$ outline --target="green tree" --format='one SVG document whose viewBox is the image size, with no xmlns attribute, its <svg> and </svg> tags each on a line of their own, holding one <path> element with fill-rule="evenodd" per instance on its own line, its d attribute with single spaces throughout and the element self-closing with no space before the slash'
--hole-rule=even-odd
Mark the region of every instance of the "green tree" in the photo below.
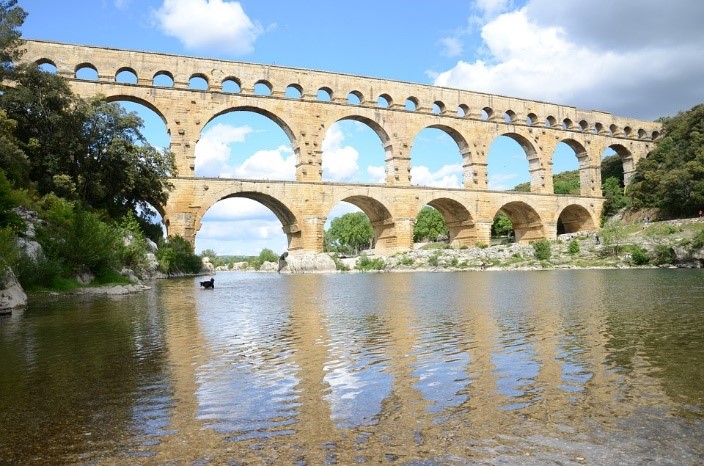
<svg viewBox="0 0 704 466">
<path fill-rule="evenodd" d="M 580 252 L 580 247 L 579 243 L 576 239 L 572 239 L 569 243 L 568 247 L 568 251 L 570 255 L 574 255 Z"/>
<path fill-rule="evenodd" d="M 4 281 L 6 274 L 6 267 L 11 267 L 15 266 L 20 253 L 17 243 L 17 238 L 15 233 L 8 227 L 0 227 L 0 288 L 4 285 Z"/>
<path fill-rule="evenodd" d="M 50 260 L 64 264 L 66 274 L 70 276 L 86 268 L 96 275 L 105 273 L 117 266 L 119 253 L 118 246 L 121 239 L 116 228 L 102 220 L 99 215 L 94 212 L 86 210 L 81 204 L 76 204 L 51 195 L 46 197 L 41 201 L 42 216 L 47 222 L 46 226 L 38 230 L 37 235 L 46 255 Z"/>
<path fill-rule="evenodd" d="M 17 126 L 17 122 L 7 117 L 7 113 L 0 108 L 0 170 L 4 171 L 9 179 L 16 188 L 28 187 L 29 181 L 29 162 L 27 156 L 19 146 L 14 134 L 14 132 Z"/>
<path fill-rule="evenodd" d="M 551 255 L 551 244 L 549 240 L 545 239 L 541 239 L 536 241 L 530 242 L 534 250 L 534 257 L 541 261 L 545 261 L 550 259 Z"/>
<path fill-rule="evenodd" d="M 624 207 L 628 206 L 628 199 L 624 193 L 624 188 L 619 180 L 614 177 L 608 177 L 603 183 L 602 187 L 603 195 L 606 199 L 602 215 L 605 218 L 611 217 Z"/>
<path fill-rule="evenodd" d="M 601 162 L 601 179 L 605 180 L 614 177 L 623 188 L 624 173 L 622 156 L 615 154 L 608 156 L 604 157 Z"/>
<path fill-rule="evenodd" d="M 414 242 L 429 241 L 436 241 L 442 237 L 449 237 L 449 231 L 445 221 L 441 213 L 435 208 L 428 206 L 424 206 L 419 213 L 414 226 L 413 235 Z"/>
<path fill-rule="evenodd" d="M 149 251 L 147 243 L 139 222 L 136 215 L 131 211 L 119 221 L 117 227 L 120 238 L 118 245 L 118 252 L 121 264 L 132 269 L 142 269 L 146 267 L 146 255 Z"/>
<path fill-rule="evenodd" d="M 619 253 L 625 242 L 627 237 L 627 232 L 624 224 L 619 220 L 608 220 L 601 230 L 599 236 L 601 237 L 604 248 L 615 256 Z"/>
<path fill-rule="evenodd" d="M 69 168 L 77 153 L 81 153 L 80 140 L 82 131 L 81 116 L 75 109 L 78 105 L 78 101 L 71 92 L 66 81 L 59 76 L 43 72 L 33 65 L 20 65 L 15 71 L 13 77 L 15 85 L 6 89 L 0 98 L 0 106 L 6 113 L 8 118 L 17 122 L 14 134 L 18 147 L 27 155 L 29 168 L 29 179 L 34 183 L 40 195 L 54 192 L 61 195 L 64 189 L 56 189 L 53 178 L 56 175 L 70 175 Z"/>
<path fill-rule="evenodd" d="M 20 47 L 22 44 L 20 28 L 22 26 L 27 15 L 26 11 L 17 5 L 17 0 L 2 0 L 0 3 L 0 86 L 5 87 L 3 81 L 11 75 L 13 71 L 13 63 L 17 61 L 22 55 L 22 51 Z"/>
<path fill-rule="evenodd" d="M 0 98 L 0 107 L 6 111 L 9 118 L 18 122 L 15 134 L 20 149 L 27 155 L 29 162 L 29 177 L 41 195 L 52 192 L 69 199 L 79 200 L 89 208 L 106 210 L 112 218 L 120 218 L 129 211 L 148 211 L 150 205 L 159 206 L 166 202 L 170 185 L 167 178 L 175 173 L 173 154 L 150 147 L 141 131 L 144 122 L 134 113 L 127 113 L 118 104 L 99 99 L 83 100 L 74 96 L 63 78 L 40 70 L 35 66 L 19 66 L 15 74 L 16 86 L 8 89 Z"/>
<path fill-rule="evenodd" d="M 561 194 L 580 195 L 580 179 L 578 170 L 572 170 L 553 175 L 553 188 L 555 194 Z M 512 191 L 521 192 L 530 192 L 531 189 L 530 182 L 524 182 L 526 183 L 521 183 L 515 186 Z"/>
<path fill-rule="evenodd" d="M 330 227 L 325 233 L 325 243 L 326 251 L 335 252 L 353 253 L 357 254 L 361 249 L 371 248 L 374 235 L 370 221 L 364 212 L 354 212 L 345 214 L 332 220 Z"/>
<path fill-rule="evenodd" d="M 18 206 L 13 197 L 13 191 L 11 186 L 3 171 L 0 168 L 0 228 L 5 227 L 9 227 L 16 231 L 20 230 L 24 228 L 24 223 L 19 215 L 18 215 L 11 210 Z"/>
<path fill-rule="evenodd" d="M 530 192 L 531 186 L 530 187 L 530 182 L 524 182 L 526 183 L 521 183 L 515 186 L 512 191 L 521 192 Z"/>
<path fill-rule="evenodd" d="M 513 227 L 511 219 L 501 210 L 494 218 L 492 225 L 491 232 L 493 237 L 507 236 L 513 231 Z"/>
<path fill-rule="evenodd" d="M 193 246 L 185 239 L 178 235 L 170 236 L 160 244 L 156 254 L 159 264 L 160 269 L 167 274 L 190 273 L 199 273 L 202 267 L 202 258 L 194 254 Z"/>
<path fill-rule="evenodd" d="M 12 83 L 15 69 L 14 63 L 20 58 L 23 52 L 21 48 L 22 44 L 20 28 L 23 24 L 27 14 L 22 8 L 17 6 L 17 0 L 0 0 L 0 96 L 4 94 L 15 87 Z M 4 171 L 15 187 L 26 187 L 28 170 L 28 161 L 26 156 L 18 146 L 13 134 L 18 123 L 11 118 L 0 108 L 0 169 Z"/>
<path fill-rule="evenodd" d="M 107 210 L 112 216 L 120 216 L 131 210 L 147 211 L 151 205 L 164 205 L 168 198 L 167 189 L 171 187 L 167 179 L 176 171 L 172 152 L 159 150 L 148 144 L 141 131 L 144 121 L 134 112 L 128 113 L 118 105 L 101 100 L 95 100 L 86 104 L 83 134 L 85 151 L 73 161 L 72 177 L 81 199 L 90 206 Z"/>
<path fill-rule="evenodd" d="M 260 251 L 260 253 L 252 262 L 252 264 L 256 270 L 260 269 L 264 262 L 269 262 L 278 263 L 279 257 L 277 254 L 270 249 L 265 248 Z"/>
<path fill-rule="evenodd" d="M 572 170 L 553 175 L 553 189 L 555 194 L 574 195 L 580 195 L 580 179 L 579 170 Z"/>
<path fill-rule="evenodd" d="M 659 208 L 665 217 L 674 217 L 695 216 L 700 209 L 704 208 L 704 104 L 700 104 L 685 112 L 681 112 L 677 116 L 663 119 L 663 136 L 649 156 L 639 162 L 627 191 L 633 208 Z"/>
</svg>

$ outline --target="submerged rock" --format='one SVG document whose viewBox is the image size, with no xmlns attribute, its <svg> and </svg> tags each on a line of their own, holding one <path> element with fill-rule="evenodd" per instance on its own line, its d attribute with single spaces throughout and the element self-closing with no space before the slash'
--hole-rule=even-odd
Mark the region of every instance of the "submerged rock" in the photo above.
<svg viewBox="0 0 704 466">
<path fill-rule="evenodd" d="M 76 292 L 77 294 L 98 295 L 123 295 L 137 293 L 150 289 L 152 287 L 142 284 L 131 284 L 127 285 L 119 285 L 89 288 L 81 288 Z"/>
</svg>

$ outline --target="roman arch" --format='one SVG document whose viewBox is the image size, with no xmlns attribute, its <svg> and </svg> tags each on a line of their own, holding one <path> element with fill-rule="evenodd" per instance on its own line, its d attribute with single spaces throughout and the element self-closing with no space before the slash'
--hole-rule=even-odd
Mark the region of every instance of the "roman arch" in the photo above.
<svg viewBox="0 0 704 466">
<path fill-rule="evenodd" d="M 604 200 L 601 191 L 601 155 L 610 147 L 623 159 L 626 184 L 638 161 L 652 151 L 661 127 L 656 123 L 614 116 L 607 113 L 511 97 L 342 74 L 276 66 L 30 40 L 25 43 L 23 61 L 55 66 L 57 74 L 68 79 L 74 92 L 82 97 L 103 96 L 109 100 L 126 100 L 141 103 L 156 112 L 165 122 L 177 167 L 167 205 L 160 206 L 168 234 L 178 234 L 193 242 L 205 212 L 218 201 L 231 197 L 244 197 L 260 202 L 274 212 L 288 238 L 289 252 L 323 251 L 323 226 L 333 205 L 344 200 L 361 208 L 369 217 L 374 228 L 377 252 L 391 252 L 412 247 L 414 218 L 425 204 L 441 211 L 450 229 L 450 240 L 455 246 L 489 242 L 492 219 L 501 210 L 510 216 L 519 242 L 556 237 L 558 220 L 568 233 L 598 229 Z M 247 180 L 194 177 L 195 148 L 204 125 L 217 116 L 235 110 L 248 110 L 267 116 L 281 128 L 289 138 L 296 158 L 295 181 Z M 322 182 L 322 143 L 326 130 L 336 122 L 349 119 L 366 123 L 380 137 L 385 153 L 385 183 L 380 185 Z M 442 130 L 456 142 L 463 160 L 464 186 L 461 190 L 411 186 L 410 150 L 416 135 L 427 127 Z M 531 193 L 488 191 L 486 154 L 492 142 L 501 135 L 511 138 L 523 148 L 529 163 Z M 572 148 L 578 158 L 581 192 L 578 196 L 554 195 L 552 183 L 552 156 L 560 141 Z M 77 78 L 77 71 L 88 68 L 98 74 L 95 80 Z M 116 77 L 125 70 L 136 76 L 136 83 L 119 82 Z M 206 89 L 189 89 L 189 80 L 199 78 L 208 84 Z M 171 84 L 163 85 L 157 78 L 166 76 Z M 287 89 L 294 89 L 298 97 L 288 97 Z M 330 98 L 319 100 L 320 91 Z M 254 92 L 263 86 L 267 93 Z"/>
</svg>

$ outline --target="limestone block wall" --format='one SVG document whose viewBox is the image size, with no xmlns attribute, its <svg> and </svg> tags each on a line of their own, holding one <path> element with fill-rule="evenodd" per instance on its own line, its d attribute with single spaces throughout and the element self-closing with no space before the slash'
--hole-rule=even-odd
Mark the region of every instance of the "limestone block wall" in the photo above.
<svg viewBox="0 0 704 466">
<path fill-rule="evenodd" d="M 600 169 L 602 153 L 609 147 L 621 156 L 627 183 L 638 161 L 650 152 L 661 131 L 660 124 L 547 102 L 361 76 L 277 66 L 40 41 L 26 41 L 23 61 L 53 66 L 58 74 L 67 78 L 78 96 L 104 95 L 109 100 L 128 100 L 140 103 L 155 111 L 165 122 L 178 169 L 168 204 L 162 208 L 169 233 L 177 233 L 193 240 L 206 210 L 216 202 L 230 196 L 249 197 L 267 206 L 278 216 L 292 251 L 318 251 L 322 249 L 322 228 L 332 205 L 345 200 L 362 208 L 373 222 L 378 250 L 404 249 L 411 244 L 414 219 L 423 205 L 430 204 L 444 213 L 454 244 L 470 244 L 477 241 L 488 242 L 491 223 L 499 209 L 510 215 L 520 241 L 555 236 L 558 222 L 575 231 L 597 228 L 602 208 Z M 296 180 L 287 182 L 206 179 L 194 177 L 195 147 L 204 126 L 219 115 L 236 110 L 254 111 L 275 121 L 288 137 L 296 158 Z M 383 185 L 346 185 L 322 182 L 322 145 L 327 129 L 340 120 L 354 120 L 368 125 L 378 136 L 385 153 L 386 179 Z M 411 150 L 416 136 L 427 127 L 442 130 L 454 140 L 462 157 L 465 189 L 449 190 L 414 187 L 411 178 Z M 492 141 L 501 136 L 510 137 L 523 148 L 530 167 L 531 194 L 488 191 L 487 158 Z M 572 147 L 579 162 L 581 194 L 575 197 L 553 195 L 552 156 L 561 141 Z M 94 70 L 97 79 L 78 79 L 79 70 Z M 207 89 L 194 89 L 189 85 L 195 77 L 206 81 Z M 125 71 L 136 78 L 132 84 L 117 78 Z"/>
<path fill-rule="evenodd" d="M 451 231 L 451 241 L 454 247 L 472 246 L 479 242 L 489 244 L 491 225 L 496 214 L 502 210 L 512 218 L 517 242 L 527 242 L 542 238 L 555 239 L 557 232 L 558 219 L 562 219 L 566 232 L 589 231 L 598 228 L 604 199 L 575 196 L 559 196 L 543 194 L 440 189 L 436 188 L 402 187 L 337 183 L 240 180 L 178 177 L 172 180 L 175 188 L 165 208 L 168 230 L 192 240 L 200 226 L 200 220 L 210 207 L 222 199 L 233 197 L 244 197 L 258 201 L 269 208 L 277 216 L 288 239 L 288 251 L 293 252 L 323 251 L 323 228 L 330 211 L 341 201 L 349 202 L 361 208 L 369 218 L 375 230 L 376 251 L 383 253 L 411 249 L 413 242 L 413 228 L 415 219 L 424 205 L 432 205 L 442 213 Z"/>
</svg>

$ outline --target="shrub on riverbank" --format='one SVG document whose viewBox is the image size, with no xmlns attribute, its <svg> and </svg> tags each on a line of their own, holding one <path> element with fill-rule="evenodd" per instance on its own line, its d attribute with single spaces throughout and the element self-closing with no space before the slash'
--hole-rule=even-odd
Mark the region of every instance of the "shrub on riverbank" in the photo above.
<svg viewBox="0 0 704 466">
<path fill-rule="evenodd" d="M 373 258 L 369 258 L 365 253 L 359 257 L 355 266 L 356 269 L 362 271 L 379 271 L 384 269 L 386 264 L 383 258 L 379 257 Z"/>
<path fill-rule="evenodd" d="M 100 275 L 118 267 L 118 246 L 120 239 L 118 232 L 113 226 L 103 221 L 96 212 L 89 211 L 78 205 L 53 195 L 48 195 L 43 199 L 44 215 L 46 226 L 38 230 L 38 239 L 43 248 L 47 259 L 58 262 L 64 266 L 64 275 L 71 276 L 86 270 L 95 275 Z"/>
<path fill-rule="evenodd" d="M 17 246 L 17 241 L 14 233 L 9 227 L 0 228 L 0 273 L 7 267 L 11 267 L 15 265 L 19 256 L 19 249 Z"/>
<path fill-rule="evenodd" d="M 170 236 L 160 245 L 156 255 L 159 263 L 160 270 L 169 275 L 178 274 L 194 274 L 200 272 L 202 265 L 202 258 L 194 254 L 193 246 L 181 236 Z"/>
<path fill-rule="evenodd" d="M 252 259 L 250 263 L 256 269 L 254 270 L 259 270 L 264 262 L 278 263 L 280 257 L 270 249 L 264 248 L 257 257 Z"/>
<path fill-rule="evenodd" d="M 534 241 L 531 244 L 534 250 L 534 254 L 535 258 L 541 261 L 546 261 L 550 259 L 551 255 L 551 245 L 549 240 L 545 239 Z"/>
<path fill-rule="evenodd" d="M 572 239 L 569 243 L 568 250 L 570 255 L 578 254 L 580 251 L 580 247 L 579 243 L 576 239 Z"/>
<path fill-rule="evenodd" d="M 631 260 L 634 265 L 643 265 L 647 264 L 650 260 L 647 251 L 643 247 L 639 246 L 633 246 L 631 253 Z"/>
</svg>

